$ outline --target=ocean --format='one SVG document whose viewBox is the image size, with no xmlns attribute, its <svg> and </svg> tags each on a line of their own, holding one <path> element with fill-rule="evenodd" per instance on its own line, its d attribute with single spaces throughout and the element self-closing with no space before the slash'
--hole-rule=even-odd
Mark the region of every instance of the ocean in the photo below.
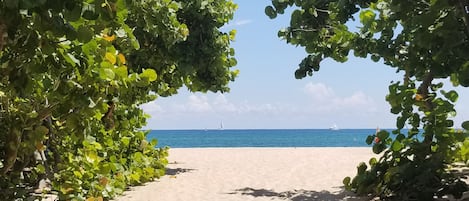
<svg viewBox="0 0 469 201">
<path fill-rule="evenodd" d="M 159 141 L 157 147 L 187 148 L 230 147 L 369 147 L 365 142 L 367 136 L 375 133 L 376 129 L 342 129 L 338 130 L 322 129 L 250 129 L 244 130 L 240 129 L 232 130 L 226 129 L 224 130 L 151 130 L 147 137 L 150 140 L 155 138 Z"/>
</svg>

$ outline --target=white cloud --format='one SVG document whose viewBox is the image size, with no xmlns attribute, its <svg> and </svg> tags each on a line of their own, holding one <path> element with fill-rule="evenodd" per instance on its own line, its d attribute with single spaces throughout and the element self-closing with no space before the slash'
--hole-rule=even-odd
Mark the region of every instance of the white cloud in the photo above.
<svg viewBox="0 0 469 201">
<path fill-rule="evenodd" d="M 223 112 L 239 112 L 239 110 L 236 105 L 232 104 L 234 103 L 229 102 L 225 95 L 221 94 L 218 94 L 213 102 L 213 108 L 218 111 Z"/>
<path fill-rule="evenodd" d="M 279 128 L 286 127 L 309 128 L 326 128 L 335 123 L 342 127 L 366 127 L 370 125 L 382 125 L 382 118 L 378 118 L 380 105 L 376 104 L 374 100 L 362 91 L 357 91 L 350 94 L 339 94 L 331 87 L 323 83 L 308 83 L 302 87 L 304 93 L 294 94 L 290 94 L 288 98 L 279 100 L 271 99 L 259 102 L 255 102 L 248 97 L 231 97 L 231 94 L 206 94 L 196 93 L 185 96 L 173 97 L 166 99 L 159 99 L 154 102 L 146 104 L 142 107 L 146 112 L 151 114 L 152 118 L 149 121 L 149 128 L 213 128 L 219 125 L 217 122 L 224 121 L 226 128 Z"/>
<path fill-rule="evenodd" d="M 235 27 L 236 26 L 239 26 L 252 23 L 252 20 L 247 19 L 245 20 L 239 20 L 234 22 Z"/>
<path fill-rule="evenodd" d="M 342 99 L 342 105 L 345 107 L 350 107 L 363 106 L 367 106 L 374 105 L 374 101 L 369 97 L 362 92 L 360 90 L 359 92 L 355 92 L 352 96 L 346 97 Z"/>
<path fill-rule="evenodd" d="M 315 83 L 309 82 L 304 87 L 304 91 L 311 99 L 310 105 L 315 106 L 311 108 L 313 111 L 328 112 L 352 112 L 350 111 L 359 112 L 372 112 L 376 110 L 376 105 L 373 99 L 364 93 L 360 91 L 354 92 L 352 95 L 343 97 L 336 94 L 333 89 L 329 87 L 322 83 Z"/>
<path fill-rule="evenodd" d="M 334 91 L 329 87 L 322 83 L 314 84 L 310 82 L 311 83 L 306 84 L 304 88 L 304 92 L 313 98 L 314 100 L 323 102 L 324 101 L 329 101 L 335 97 Z"/>
<path fill-rule="evenodd" d="M 161 113 L 165 112 L 163 108 L 155 101 L 153 101 L 148 103 L 147 103 L 140 106 L 146 113 L 151 113 L 149 114 L 156 113 Z"/>
<path fill-rule="evenodd" d="M 245 19 L 243 20 L 236 20 L 229 23 L 223 26 L 223 28 L 228 28 L 237 26 L 241 26 L 252 23 L 254 21 L 250 19 Z"/>
<path fill-rule="evenodd" d="M 218 94 L 214 96 L 208 96 L 204 94 L 191 94 L 186 99 L 181 102 L 172 101 L 168 100 L 160 105 L 156 103 L 162 100 L 157 100 L 153 102 L 142 105 L 144 111 L 153 115 L 161 116 L 162 115 L 182 115 L 187 116 L 199 114 L 212 115 L 228 115 L 232 116 L 255 115 L 266 115 L 287 113 L 293 108 L 289 105 L 280 103 L 252 103 L 248 101 L 234 102 L 230 101 L 224 94 Z"/>
<path fill-rule="evenodd" d="M 254 103 L 247 100 L 241 101 L 232 101 L 224 94 L 209 95 L 203 94 L 191 94 L 184 100 L 176 102 L 169 100 L 165 103 L 159 104 L 159 100 L 143 105 L 142 108 L 148 113 L 159 116 L 176 115 L 188 116 L 204 114 L 204 116 L 214 116 L 218 115 L 229 116 L 261 116 L 265 117 L 302 115 L 306 116 L 311 115 L 317 115 L 333 113 L 355 113 L 360 114 L 364 112 L 375 112 L 377 107 L 373 99 L 360 91 L 355 92 L 348 96 L 340 96 L 336 94 L 332 88 L 322 83 L 313 83 L 309 82 L 304 86 L 303 91 L 309 98 L 292 100 L 292 102 L 274 102 Z"/>
<path fill-rule="evenodd" d="M 193 112 L 210 112 L 213 110 L 211 105 L 208 101 L 208 98 L 205 96 L 198 96 L 193 94 L 189 96 L 189 99 L 186 105 L 185 106 L 186 111 Z"/>
</svg>

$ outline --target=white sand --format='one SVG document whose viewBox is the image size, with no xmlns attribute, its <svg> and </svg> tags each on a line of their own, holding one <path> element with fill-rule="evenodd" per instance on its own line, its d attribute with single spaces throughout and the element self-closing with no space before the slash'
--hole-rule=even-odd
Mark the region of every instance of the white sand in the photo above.
<svg viewBox="0 0 469 201">
<path fill-rule="evenodd" d="M 344 177 L 356 175 L 356 167 L 361 161 L 366 162 L 372 157 L 377 157 L 371 152 L 371 148 L 192 148 L 188 149 L 170 149 L 169 163 L 167 175 L 158 180 L 139 187 L 134 187 L 116 200 L 121 201 L 261 201 L 281 200 L 285 201 L 354 200 L 368 200 L 365 198 L 354 198 L 352 194 L 344 192 L 342 181 Z"/>
</svg>

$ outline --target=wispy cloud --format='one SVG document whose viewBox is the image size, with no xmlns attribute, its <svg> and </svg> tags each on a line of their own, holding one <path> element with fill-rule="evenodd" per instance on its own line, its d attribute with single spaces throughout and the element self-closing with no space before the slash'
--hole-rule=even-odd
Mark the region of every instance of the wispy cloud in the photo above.
<svg viewBox="0 0 469 201">
<path fill-rule="evenodd" d="M 372 112 L 376 110 L 376 106 L 375 101 L 364 93 L 360 91 L 355 91 L 352 95 L 346 96 L 340 96 L 335 93 L 333 89 L 329 87 L 322 83 L 314 83 L 310 82 L 305 85 L 303 91 L 309 96 L 311 100 L 310 104 L 313 111 L 332 112 L 342 111 L 349 112 L 353 111 L 358 112 Z"/>
<path fill-rule="evenodd" d="M 252 23 L 252 20 L 248 19 L 244 20 L 238 20 L 234 22 L 234 25 L 239 26 Z"/>
<path fill-rule="evenodd" d="M 162 113 L 166 111 L 156 102 L 158 101 L 153 101 L 148 103 L 147 103 L 140 106 L 146 113 L 154 114 L 157 113 Z"/>
<path fill-rule="evenodd" d="M 197 114 L 212 115 L 218 114 L 239 116 L 246 115 L 265 115 L 285 113 L 292 109 L 291 105 L 279 103 L 251 103 L 247 101 L 237 102 L 232 102 L 223 94 L 218 94 L 213 98 L 203 94 L 190 94 L 186 100 L 181 103 L 170 103 L 163 106 L 158 103 L 158 100 L 150 103 L 144 104 L 142 107 L 144 111 L 152 115 L 164 116 L 167 115 L 188 115 L 188 116 Z"/>
<path fill-rule="evenodd" d="M 344 125 L 343 123 L 360 119 L 373 119 L 380 109 L 380 105 L 376 104 L 372 98 L 363 92 L 357 91 L 350 94 L 339 94 L 335 92 L 333 88 L 323 83 L 309 83 L 305 84 L 302 88 L 302 93 L 294 95 L 295 98 L 285 101 L 277 101 L 272 99 L 268 102 L 256 102 L 248 97 L 245 99 L 235 99 L 229 95 L 221 94 L 203 94 L 199 93 L 191 94 L 175 99 L 171 98 L 167 99 L 160 99 L 142 106 L 146 113 L 149 113 L 152 117 L 149 121 L 149 127 L 154 128 L 162 127 L 181 128 L 201 128 L 208 127 L 221 120 L 225 120 L 235 127 L 245 128 L 292 127 L 328 127 L 334 122 Z M 372 122 L 371 124 L 381 125 L 380 122 Z"/>
<path fill-rule="evenodd" d="M 241 20 L 237 20 L 230 22 L 224 26 L 224 28 L 228 28 L 233 27 L 241 26 L 249 24 L 253 22 L 253 20 L 249 19 L 245 19 Z"/>
</svg>

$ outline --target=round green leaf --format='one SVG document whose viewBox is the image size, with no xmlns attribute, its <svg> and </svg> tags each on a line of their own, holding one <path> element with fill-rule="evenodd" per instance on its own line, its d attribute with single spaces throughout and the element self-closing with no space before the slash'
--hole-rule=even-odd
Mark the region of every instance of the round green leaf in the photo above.
<svg viewBox="0 0 469 201">
<path fill-rule="evenodd" d="M 150 82 L 155 81 L 157 79 L 157 75 L 155 70 L 153 69 L 145 69 L 140 76 L 143 78 L 147 78 Z"/>
<path fill-rule="evenodd" d="M 34 131 L 34 132 L 37 137 L 41 137 L 46 135 L 49 131 L 50 130 L 46 127 L 44 126 L 41 126 L 37 127 Z"/>
<path fill-rule="evenodd" d="M 376 134 L 378 138 L 382 141 L 386 140 L 389 136 L 390 135 L 388 131 L 384 130 L 379 131 L 377 134 Z"/>
<path fill-rule="evenodd" d="M 82 11 L 82 7 L 81 7 L 77 5 L 73 7 L 74 8 L 70 10 L 66 10 L 63 12 L 64 18 L 68 21 L 69 21 L 73 22 L 79 20 L 81 16 Z"/>
<path fill-rule="evenodd" d="M 119 67 L 114 69 L 115 74 L 120 77 L 123 78 L 124 78 L 128 77 L 128 73 L 127 68 L 126 66 L 121 66 Z"/>
<path fill-rule="evenodd" d="M 455 102 L 457 101 L 458 97 L 459 97 L 457 92 L 453 90 L 450 91 L 446 93 L 444 93 L 444 96 L 449 100 L 454 103 Z"/>
<path fill-rule="evenodd" d="M 374 139 L 375 139 L 375 135 L 370 135 L 366 138 L 366 142 L 368 145 L 372 144 Z"/>
<path fill-rule="evenodd" d="M 81 42 L 86 43 L 90 41 L 93 37 L 94 35 L 93 31 L 89 28 L 85 26 L 80 26 L 77 31 L 77 39 Z"/>
<path fill-rule="evenodd" d="M 461 126 L 462 126 L 462 128 L 466 129 L 464 130 L 469 130 L 469 121 L 464 121 L 466 122 L 463 122 Z"/>
<path fill-rule="evenodd" d="M 386 149 L 386 145 L 382 144 L 384 143 L 379 143 L 374 145 L 373 144 L 372 151 L 373 149 L 373 153 L 378 154 L 379 154 Z"/>
<path fill-rule="evenodd" d="M 100 78 L 102 79 L 113 80 L 115 78 L 115 74 L 112 69 L 108 68 L 101 68 L 99 72 Z"/>
<path fill-rule="evenodd" d="M 271 19 L 272 19 L 276 18 L 277 14 L 272 6 L 267 6 L 265 9 L 265 14 Z"/>
<path fill-rule="evenodd" d="M 41 164 L 38 164 L 36 167 L 36 169 L 37 173 L 44 174 L 45 172 L 45 166 Z"/>
<path fill-rule="evenodd" d="M 399 151 L 403 148 L 403 144 L 400 142 L 396 140 L 396 141 L 393 142 L 391 146 L 391 149 L 394 151 Z"/>
<path fill-rule="evenodd" d="M 351 179 L 350 177 L 345 177 L 343 180 L 344 187 L 345 185 L 346 187 L 350 185 Z"/>
<path fill-rule="evenodd" d="M 363 162 L 361 162 L 357 168 L 358 174 L 361 174 L 365 172 L 367 168 L 367 165 Z"/>
<path fill-rule="evenodd" d="M 92 10 L 86 10 L 83 12 L 83 16 L 82 14 L 83 18 L 84 18 L 88 20 L 96 20 L 99 16 L 100 15 Z"/>
<path fill-rule="evenodd" d="M 369 164 L 372 166 L 378 163 L 377 159 L 373 157 L 369 160 Z"/>
</svg>

